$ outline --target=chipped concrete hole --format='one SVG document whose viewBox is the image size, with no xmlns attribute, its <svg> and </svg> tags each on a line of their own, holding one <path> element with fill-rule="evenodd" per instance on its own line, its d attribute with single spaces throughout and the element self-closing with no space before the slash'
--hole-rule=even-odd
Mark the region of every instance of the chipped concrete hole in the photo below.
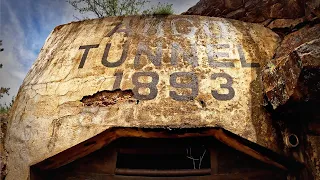
<svg viewBox="0 0 320 180">
<path fill-rule="evenodd" d="M 94 94 L 93 95 L 85 96 L 79 101 L 85 105 L 83 106 L 96 107 L 104 107 L 111 106 L 118 103 L 122 103 L 126 102 L 133 103 L 137 100 L 133 99 L 133 92 L 130 90 L 123 90 L 117 89 L 112 91 L 107 90 L 101 91 Z"/>
<path fill-rule="evenodd" d="M 201 100 L 199 101 L 203 109 L 204 107 L 205 109 L 206 105 L 205 101 Z"/>
</svg>

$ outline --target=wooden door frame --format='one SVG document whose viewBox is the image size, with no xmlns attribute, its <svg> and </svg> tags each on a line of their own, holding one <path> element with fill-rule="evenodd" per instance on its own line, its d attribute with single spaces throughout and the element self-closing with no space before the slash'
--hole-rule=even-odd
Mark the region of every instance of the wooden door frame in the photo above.
<svg viewBox="0 0 320 180">
<path fill-rule="evenodd" d="M 109 144 L 113 141 L 119 138 L 124 137 L 149 138 L 175 138 L 198 137 L 210 136 L 227 145 L 232 148 L 244 153 L 260 161 L 286 171 L 298 168 L 301 168 L 301 164 L 293 160 L 284 157 L 277 154 L 272 151 L 262 147 L 220 128 L 207 128 L 181 129 L 176 131 L 172 130 L 160 129 L 123 128 L 112 128 L 101 133 L 81 143 L 62 152 L 39 163 L 32 166 L 32 169 L 38 172 L 58 168 L 85 156 Z M 214 165 L 217 162 L 210 162 Z"/>
</svg>

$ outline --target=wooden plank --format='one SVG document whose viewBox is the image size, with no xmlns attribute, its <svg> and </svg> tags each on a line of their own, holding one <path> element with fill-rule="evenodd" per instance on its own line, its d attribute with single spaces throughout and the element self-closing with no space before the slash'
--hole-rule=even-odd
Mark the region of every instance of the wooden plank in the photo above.
<svg viewBox="0 0 320 180">
<path fill-rule="evenodd" d="M 210 148 L 210 158 L 211 170 L 211 174 L 213 174 L 213 175 L 218 173 L 218 155 L 217 148 Z"/>
<path fill-rule="evenodd" d="M 123 176 L 117 175 L 108 179 L 112 180 L 241 180 L 245 179 L 254 180 L 270 180 L 268 179 L 277 180 L 286 180 L 286 175 L 284 174 L 277 173 L 273 173 L 269 171 L 260 171 L 256 172 L 251 172 L 232 174 L 220 174 L 216 175 L 198 176 L 194 176 L 174 177 L 155 177 L 135 176 Z"/>
<path fill-rule="evenodd" d="M 212 177 L 208 176 L 202 176 L 194 177 L 196 176 L 182 177 L 150 177 L 134 176 L 115 176 L 110 179 L 111 180 L 213 180 Z"/>
<path fill-rule="evenodd" d="M 171 174 L 171 176 L 179 176 L 181 177 L 155 177 L 156 174 L 159 174 L 159 171 L 152 174 L 146 174 L 143 176 L 136 174 L 132 173 L 127 175 L 114 175 L 102 173 L 92 173 L 75 171 L 73 172 L 60 172 L 49 175 L 43 179 L 43 177 L 31 178 L 34 180 L 40 180 L 44 179 L 49 180 L 61 179 L 61 180 L 65 179 L 72 180 L 88 180 L 86 179 L 99 180 L 105 179 L 112 180 L 210 180 L 222 180 L 245 179 L 252 179 L 267 180 L 271 179 L 276 180 L 286 180 L 286 172 L 277 172 L 261 170 L 257 171 L 239 173 L 235 173 L 217 174 L 213 175 L 191 176 L 182 176 L 179 174 Z M 206 173 L 210 174 L 211 170 L 207 168 Z M 133 175 L 138 175 L 134 177 Z M 127 176 L 130 174 L 131 176 Z M 142 172 L 137 172 L 140 173 Z"/>
<path fill-rule="evenodd" d="M 211 173 L 211 169 L 188 169 L 170 170 L 159 170 L 141 169 L 118 169 L 118 167 L 115 171 L 115 174 L 119 175 L 136 176 L 152 176 L 156 177 L 165 176 L 191 176 L 210 175 Z"/>
<path fill-rule="evenodd" d="M 115 148 L 113 147 L 107 147 L 109 148 L 104 148 L 89 155 L 75 161 L 74 162 L 67 165 L 65 166 L 73 166 L 72 170 L 75 171 L 85 172 L 92 173 L 97 173 L 114 174 L 115 169 L 116 167 L 117 153 Z"/>
<path fill-rule="evenodd" d="M 116 129 L 107 130 L 88 140 L 75 146 L 60 153 L 46 160 L 35 165 L 40 169 L 45 170 L 54 169 L 62 166 L 74 161 L 75 160 L 85 156 L 107 145 L 116 139 L 122 137 L 154 138 L 174 138 L 197 137 L 202 137 L 209 136 L 214 137 L 220 141 L 235 149 L 251 156 L 261 161 L 285 170 L 288 170 L 284 165 L 266 156 L 244 144 L 233 137 L 230 136 L 221 129 L 199 129 L 198 132 L 176 134 L 165 130 L 161 131 L 157 131 L 145 129 L 119 128 L 114 128 Z"/>
<path fill-rule="evenodd" d="M 150 155 L 163 154 L 181 154 L 181 152 L 185 152 L 185 147 L 177 148 L 155 148 L 151 147 L 149 148 L 119 148 L 118 152 L 124 154 L 146 154 Z M 194 147 L 193 149 L 195 149 Z"/>
</svg>

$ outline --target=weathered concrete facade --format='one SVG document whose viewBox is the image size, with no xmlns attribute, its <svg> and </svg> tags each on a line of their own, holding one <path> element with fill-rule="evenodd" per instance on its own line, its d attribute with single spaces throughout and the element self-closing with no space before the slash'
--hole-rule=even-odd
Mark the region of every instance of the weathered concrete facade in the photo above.
<svg viewBox="0 0 320 180">
<path fill-rule="evenodd" d="M 37 59 L 24 81 L 17 96 L 8 125 L 6 147 L 9 154 L 7 179 L 29 179 L 29 167 L 113 127 L 172 128 L 220 127 L 280 154 L 285 154 L 279 143 L 284 141 L 280 131 L 275 128 L 267 111 L 264 107 L 266 103 L 263 97 L 261 67 L 266 65 L 272 59 L 279 44 L 279 36 L 261 25 L 225 19 L 196 16 L 168 16 L 162 17 L 133 16 L 129 17 L 114 17 L 76 22 L 56 27 L 49 36 Z"/>
</svg>

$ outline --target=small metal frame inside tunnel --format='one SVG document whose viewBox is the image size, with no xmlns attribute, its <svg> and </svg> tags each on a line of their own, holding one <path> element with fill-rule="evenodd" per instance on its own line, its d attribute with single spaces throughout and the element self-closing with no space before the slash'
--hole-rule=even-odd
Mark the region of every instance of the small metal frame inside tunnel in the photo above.
<svg viewBox="0 0 320 180">
<path fill-rule="evenodd" d="M 112 142 L 120 138 L 130 138 L 155 139 L 164 138 L 173 139 L 197 137 L 200 138 L 211 137 L 228 146 L 266 164 L 268 164 L 278 169 L 282 169 L 286 172 L 292 172 L 297 171 L 303 166 L 295 161 L 279 155 L 270 150 L 253 143 L 221 128 L 200 128 L 172 129 L 156 128 L 152 129 L 146 128 L 111 128 L 77 145 L 66 150 L 35 165 L 31 166 L 31 177 L 41 176 L 41 173 L 50 171 L 66 165 L 78 159 L 86 156 L 108 145 Z M 40 178 L 30 178 L 33 179 L 42 179 Z"/>
<path fill-rule="evenodd" d="M 104 107 L 113 105 L 118 103 L 125 102 L 130 102 L 132 103 L 137 101 L 133 98 L 133 92 L 130 90 L 124 90 L 116 89 L 112 91 L 107 90 L 101 91 L 94 94 L 93 95 L 85 96 L 80 100 L 84 105 L 85 106 L 93 106 Z"/>
</svg>

